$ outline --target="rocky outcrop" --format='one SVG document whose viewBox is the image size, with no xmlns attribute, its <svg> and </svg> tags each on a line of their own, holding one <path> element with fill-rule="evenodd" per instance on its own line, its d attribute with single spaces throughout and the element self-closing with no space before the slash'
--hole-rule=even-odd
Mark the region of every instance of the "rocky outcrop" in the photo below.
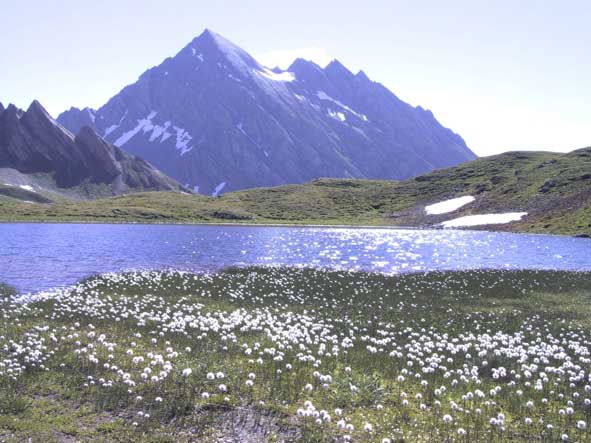
<svg viewBox="0 0 591 443">
<path fill-rule="evenodd" d="M 93 129 L 84 126 L 76 136 L 56 122 L 46 111 L 38 101 L 34 101 L 25 113 L 11 104 L 0 114 L 0 168 L 16 170 L 20 173 L 33 175 L 38 174 L 50 175 L 56 188 L 64 189 L 82 186 L 86 189 L 101 188 L 100 195 L 113 195 L 142 190 L 180 190 L 180 185 L 140 158 L 129 154 L 100 138 Z"/>
</svg>

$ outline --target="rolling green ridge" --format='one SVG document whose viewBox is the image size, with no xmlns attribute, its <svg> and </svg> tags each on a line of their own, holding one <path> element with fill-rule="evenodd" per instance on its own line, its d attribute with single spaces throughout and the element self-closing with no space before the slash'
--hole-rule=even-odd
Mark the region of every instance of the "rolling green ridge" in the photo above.
<svg viewBox="0 0 591 443">
<path fill-rule="evenodd" d="M 8 221 L 56 221 L 178 223 L 335 224 L 424 227 L 437 225 L 443 221 L 467 215 L 506 212 L 528 212 L 528 216 L 517 222 L 492 227 L 497 230 L 575 235 L 591 235 L 591 147 L 564 154 L 541 152 L 510 152 L 469 162 L 456 167 L 438 170 L 403 182 L 371 180 L 333 179 L 320 179 L 301 185 L 289 185 L 271 188 L 261 188 L 229 193 L 217 198 L 173 192 L 140 193 L 85 202 L 62 200 L 47 204 L 21 201 L 18 196 L 7 194 L 0 195 L 0 219 Z M 463 195 L 473 195 L 477 200 L 453 213 L 427 216 L 423 206 Z"/>
</svg>

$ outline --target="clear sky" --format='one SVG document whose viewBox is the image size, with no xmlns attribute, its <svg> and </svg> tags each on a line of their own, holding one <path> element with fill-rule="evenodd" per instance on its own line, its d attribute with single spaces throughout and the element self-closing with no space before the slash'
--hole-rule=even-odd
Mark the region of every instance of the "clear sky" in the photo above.
<svg viewBox="0 0 591 443">
<path fill-rule="evenodd" d="M 383 83 L 405 101 L 431 109 L 442 124 L 460 134 L 477 154 L 486 155 L 513 149 L 537 149 L 566 151 L 591 145 L 591 1 L 477 0 L 416 1 L 382 0 L 300 0 L 296 1 L 258 0 L 174 0 L 160 1 L 138 0 L 30 0 L 25 2 L 2 0 L 0 7 L 0 101 L 24 107 L 37 98 L 54 116 L 73 105 L 99 107 L 124 86 L 136 80 L 143 71 L 175 53 L 207 27 L 223 35 L 266 64 L 287 64 L 296 54 L 323 63 L 335 57 L 355 72 L 362 68 L 371 79 Z"/>
</svg>

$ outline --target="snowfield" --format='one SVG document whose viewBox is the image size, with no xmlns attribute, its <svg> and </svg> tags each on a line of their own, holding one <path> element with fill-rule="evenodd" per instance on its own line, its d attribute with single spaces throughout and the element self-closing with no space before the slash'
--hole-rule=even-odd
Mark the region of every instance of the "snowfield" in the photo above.
<svg viewBox="0 0 591 443">
<path fill-rule="evenodd" d="M 463 196 L 461 197 L 455 198 L 439 202 L 425 207 L 425 211 L 427 215 L 436 215 L 449 213 L 454 211 L 476 200 L 473 196 Z"/>
<path fill-rule="evenodd" d="M 294 74 L 290 72 L 286 71 L 279 73 L 277 73 L 265 67 L 264 70 L 258 72 L 262 76 L 273 81 L 286 82 L 291 82 L 297 80 Z"/>
<path fill-rule="evenodd" d="M 147 117 L 137 120 L 137 126 L 131 130 L 124 133 L 113 143 L 116 147 L 121 147 L 142 131 L 145 134 L 152 132 L 149 138 L 149 142 L 154 142 L 159 140 L 161 144 L 174 134 L 168 130 L 171 128 L 176 132 L 176 140 L 175 147 L 182 156 L 193 149 L 193 145 L 189 145 L 193 138 L 186 129 L 176 126 L 167 120 L 162 126 L 157 124 L 152 121 L 159 112 L 153 110 Z M 112 130 L 113 126 L 107 129 L 108 133 L 120 126 L 116 124 Z"/>
<path fill-rule="evenodd" d="M 504 224 L 520 220 L 527 215 L 527 212 L 514 212 L 510 213 L 486 214 L 465 216 L 443 222 L 441 225 L 445 228 L 466 227 L 497 224 Z"/>
<path fill-rule="evenodd" d="M 357 112 L 352 109 L 341 102 L 333 98 L 327 94 L 323 91 L 318 91 L 316 95 L 320 100 L 329 101 L 333 103 L 364 121 L 367 122 L 369 121 L 366 115 Z"/>
</svg>

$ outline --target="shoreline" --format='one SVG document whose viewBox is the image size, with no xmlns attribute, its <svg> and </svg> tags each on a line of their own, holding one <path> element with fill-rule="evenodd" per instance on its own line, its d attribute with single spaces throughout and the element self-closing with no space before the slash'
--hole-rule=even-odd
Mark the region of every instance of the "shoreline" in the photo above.
<svg viewBox="0 0 591 443">
<path fill-rule="evenodd" d="M 441 228 L 430 226 L 416 227 L 418 226 L 377 225 L 335 224 L 263 223 L 235 222 L 185 222 L 181 221 L 177 222 L 172 221 L 162 222 L 130 221 L 58 220 L 0 220 L 0 225 L 5 224 L 47 224 L 112 225 L 175 226 L 216 227 L 218 226 L 227 227 L 242 227 L 246 228 L 250 227 L 273 228 L 298 228 L 321 229 L 333 228 L 338 229 L 373 229 L 420 231 L 484 232 L 500 234 L 531 235 L 540 236 L 565 237 L 589 240 L 590 238 L 575 235 L 517 231 L 485 229 L 488 225 L 483 225 L 483 229 Z"/>
<path fill-rule="evenodd" d="M 406 226 L 384 225 L 367 225 L 345 224 L 325 224 L 271 223 L 209 222 L 186 222 L 182 221 L 176 222 L 171 221 L 165 222 L 125 221 L 104 221 L 62 220 L 0 220 L 0 224 L 78 224 L 82 225 L 86 224 L 107 225 L 144 225 L 149 226 L 154 225 L 163 226 L 206 226 L 253 227 L 259 227 L 320 228 L 363 229 L 388 229 L 393 230 L 397 229 L 404 230 L 444 230 L 436 227 L 420 227 Z M 453 229 L 446 229 L 449 231 Z"/>
<path fill-rule="evenodd" d="M 385 273 L 375 269 L 346 269 L 346 268 L 300 265 L 272 264 L 248 264 L 242 265 L 234 264 L 217 268 L 205 269 L 193 269 L 172 267 L 152 268 L 132 268 L 88 274 L 73 282 L 27 291 L 22 290 L 4 280 L 0 280 L 0 289 L 12 291 L 7 297 L 20 301 L 41 301 L 46 297 L 73 290 L 88 278 L 99 277 L 110 274 L 122 275 L 145 272 L 152 272 L 165 274 L 169 272 L 177 272 L 200 276 L 209 274 L 214 275 L 225 273 L 237 269 L 264 270 L 281 268 L 293 270 L 299 269 L 304 270 L 323 271 L 336 273 L 343 272 L 355 276 L 379 276 L 387 278 L 402 278 L 410 276 L 450 275 L 466 273 L 489 273 L 502 272 L 517 273 L 521 272 L 542 273 L 552 272 L 561 274 L 576 275 L 585 274 L 591 276 L 591 269 L 565 269 L 541 267 L 483 267 L 463 268 L 407 270 L 390 273 Z M 2 297 L 0 291 L 0 302 Z"/>
</svg>

